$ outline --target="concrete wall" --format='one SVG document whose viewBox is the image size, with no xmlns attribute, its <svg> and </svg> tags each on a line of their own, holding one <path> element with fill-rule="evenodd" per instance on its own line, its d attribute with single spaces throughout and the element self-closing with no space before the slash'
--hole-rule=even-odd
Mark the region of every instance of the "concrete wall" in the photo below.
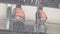
<svg viewBox="0 0 60 34">
<path fill-rule="evenodd" d="M 2 19 L 6 18 L 6 4 L 0 3 L 0 19 Z"/>
<path fill-rule="evenodd" d="M 60 17 L 59 19 L 60 15 L 60 9 L 52 8 L 44 7 L 44 11 L 45 11 L 48 17 L 48 20 L 46 21 L 54 23 L 59 23 L 60 25 L 59 21 L 60 23 Z"/>
<path fill-rule="evenodd" d="M 4 20 L 6 17 L 6 4 L 0 3 L 0 29 L 6 29 L 6 20 Z"/>
</svg>

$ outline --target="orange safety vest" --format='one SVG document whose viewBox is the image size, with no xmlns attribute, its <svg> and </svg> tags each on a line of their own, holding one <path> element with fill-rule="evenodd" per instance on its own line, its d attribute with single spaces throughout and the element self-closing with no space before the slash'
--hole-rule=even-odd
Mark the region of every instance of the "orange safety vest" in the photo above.
<svg viewBox="0 0 60 34">
<path fill-rule="evenodd" d="M 44 11 L 40 10 L 40 13 L 41 17 L 40 15 L 41 19 L 39 20 L 43 21 L 46 21 L 47 19 L 47 17 Z"/>
<path fill-rule="evenodd" d="M 24 15 L 25 15 L 23 10 L 19 8 L 16 8 L 16 16 L 22 17 L 23 19 Z"/>
</svg>

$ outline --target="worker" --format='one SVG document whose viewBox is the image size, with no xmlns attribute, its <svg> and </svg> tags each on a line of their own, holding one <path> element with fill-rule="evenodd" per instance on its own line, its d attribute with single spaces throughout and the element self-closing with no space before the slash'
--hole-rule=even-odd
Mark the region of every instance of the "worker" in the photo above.
<svg viewBox="0 0 60 34">
<path fill-rule="evenodd" d="M 16 15 L 15 13 L 16 17 L 19 17 L 16 19 L 21 19 L 25 20 L 25 14 L 21 7 L 22 6 L 17 5 L 16 8 Z"/>
<path fill-rule="evenodd" d="M 21 4 L 17 4 L 15 9 L 14 10 L 12 14 L 13 25 L 15 25 L 13 27 L 15 28 L 13 29 L 19 31 L 24 29 L 24 25 L 25 19 L 25 14 L 21 7 Z"/>
<path fill-rule="evenodd" d="M 36 13 L 36 21 L 37 27 L 36 31 L 41 33 L 41 34 L 45 33 L 44 29 L 45 31 L 45 25 L 47 18 L 46 14 L 43 10 L 43 6 L 42 3 L 40 3 L 38 9 L 38 11 Z"/>
</svg>

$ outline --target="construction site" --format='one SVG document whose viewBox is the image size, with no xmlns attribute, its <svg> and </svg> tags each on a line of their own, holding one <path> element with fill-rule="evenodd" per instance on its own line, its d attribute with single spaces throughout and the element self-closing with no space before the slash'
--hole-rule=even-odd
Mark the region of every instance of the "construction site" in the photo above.
<svg viewBox="0 0 60 34">
<path fill-rule="evenodd" d="M 46 24 L 47 26 L 46 26 L 46 33 L 43 34 L 60 34 L 60 18 L 59 17 L 60 17 L 60 0 L 22 0 L 23 3 L 22 3 L 21 8 L 22 8 L 22 10 L 25 12 L 25 21 L 24 21 L 24 24 L 14 23 L 14 22 L 12 22 L 13 19 L 12 20 L 10 16 L 11 16 L 12 13 L 13 11 L 16 8 L 16 5 L 17 5 L 18 1 L 20 1 L 20 0 L 0 0 L 0 34 L 42 34 L 42 33 L 38 33 L 36 29 L 36 16 L 35 15 L 36 15 L 37 9 L 39 8 L 37 7 L 41 1 L 43 3 L 43 11 L 46 13 L 46 16 L 47 16 Z M 20 25 L 21 27 L 18 26 Z M 44 27 L 42 26 L 42 27 Z M 22 28 L 21 27 L 22 27 Z M 21 29 L 20 28 L 21 28 Z M 36 30 L 36 31 L 35 30 Z"/>
</svg>

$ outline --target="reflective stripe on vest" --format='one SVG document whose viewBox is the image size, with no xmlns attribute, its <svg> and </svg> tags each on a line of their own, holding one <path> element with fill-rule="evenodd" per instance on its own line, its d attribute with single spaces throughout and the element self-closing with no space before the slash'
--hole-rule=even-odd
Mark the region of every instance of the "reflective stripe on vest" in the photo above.
<svg viewBox="0 0 60 34">
<path fill-rule="evenodd" d="M 24 15 L 24 11 L 22 9 L 18 8 L 16 8 L 16 16 L 23 17 Z"/>
</svg>

